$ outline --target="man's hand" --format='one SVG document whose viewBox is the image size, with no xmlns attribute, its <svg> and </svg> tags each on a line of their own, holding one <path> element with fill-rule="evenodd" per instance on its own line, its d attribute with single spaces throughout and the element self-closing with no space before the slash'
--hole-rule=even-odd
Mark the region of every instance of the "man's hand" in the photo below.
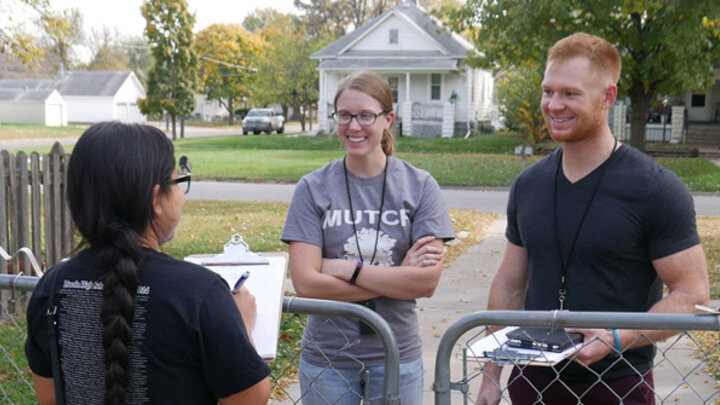
<svg viewBox="0 0 720 405">
<path fill-rule="evenodd" d="M 484 376 L 481 385 L 476 402 L 477 405 L 498 405 L 501 399 L 501 393 L 500 388 L 498 382 L 493 381 L 493 379 L 487 376 Z"/>
<path fill-rule="evenodd" d="M 580 329 L 566 328 L 566 333 L 580 333 L 584 337 L 583 342 L 584 344 L 575 358 L 576 361 L 586 366 L 588 366 L 598 361 L 611 354 L 620 354 L 615 352 L 615 338 L 611 331 L 603 329 Z"/>
<path fill-rule="evenodd" d="M 443 259 L 444 247 L 435 245 L 431 243 L 437 239 L 434 236 L 430 235 L 417 240 L 407 252 L 402 262 L 401 266 L 427 267 L 435 265 Z"/>
</svg>

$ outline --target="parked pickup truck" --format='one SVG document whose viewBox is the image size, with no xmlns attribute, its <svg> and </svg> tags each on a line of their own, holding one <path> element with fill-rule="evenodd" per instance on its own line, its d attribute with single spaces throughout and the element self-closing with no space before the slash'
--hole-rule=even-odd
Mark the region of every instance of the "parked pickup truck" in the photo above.
<svg viewBox="0 0 720 405">
<path fill-rule="evenodd" d="M 264 131 L 269 135 L 272 131 L 276 131 L 279 134 L 284 132 L 284 117 L 271 109 L 259 109 L 255 108 L 250 110 L 242 121 L 243 131 L 243 135 L 247 135 L 251 130 L 254 134 L 258 134 Z"/>
</svg>

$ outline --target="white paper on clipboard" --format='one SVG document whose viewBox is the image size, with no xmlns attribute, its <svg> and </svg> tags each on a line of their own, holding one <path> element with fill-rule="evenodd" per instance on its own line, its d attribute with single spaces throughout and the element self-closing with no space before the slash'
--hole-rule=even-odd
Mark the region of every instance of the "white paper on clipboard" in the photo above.
<svg viewBox="0 0 720 405">
<path fill-rule="evenodd" d="M 203 254 L 198 254 L 185 257 L 185 261 L 201 265 L 217 273 L 227 282 L 229 287 L 233 288 L 237 280 L 245 271 L 249 271 L 250 275 L 243 285 L 247 288 L 255 298 L 257 310 L 256 322 L 252 334 L 257 352 L 264 360 L 271 360 L 276 357 L 287 267 L 287 254 L 270 254 L 266 256 L 251 252 L 247 249 L 248 257 L 255 257 L 260 259 L 242 260 L 236 262 L 228 261 L 228 256 L 216 261 L 208 260 L 221 255 Z M 229 244 L 236 240 L 235 234 Z M 239 241 L 247 248 L 245 244 L 240 237 Z M 235 255 L 236 259 L 241 256 Z"/>
</svg>

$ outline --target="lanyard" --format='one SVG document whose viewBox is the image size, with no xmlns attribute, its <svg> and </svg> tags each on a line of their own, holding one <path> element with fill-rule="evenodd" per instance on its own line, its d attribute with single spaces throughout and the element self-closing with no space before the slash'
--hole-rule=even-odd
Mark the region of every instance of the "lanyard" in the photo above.
<svg viewBox="0 0 720 405">
<path fill-rule="evenodd" d="M 376 236 L 374 246 L 373 254 L 369 262 L 372 265 L 376 255 L 378 243 L 381 222 L 382 218 L 385 196 L 387 174 L 387 170 L 389 159 L 386 155 L 386 161 L 383 173 L 383 184 L 381 196 L 381 201 L 379 211 L 378 222 L 376 230 Z M 346 156 L 343 160 L 343 165 L 348 201 L 349 203 L 353 229 L 359 256 L 361 262 L 364 262 L 364 260 L 358 238 L 356 227 L 356 222 L 352 202 L 345 160 Z"/>
<path fill-rule="evenodd" d="M 602 165 L 600 176 L 592 192 L 573 237 L 567 257 L 563 257 L 561 247 L 558 221 L 557 204 L 557 197 L 558 179 L 562 163 L 562 148 L 560 151 L 554 177 L 553 188 L 553 210 L 555 234 L 557 247 L 561 265 L 561 287 L 558 292 L 559 309 L 563 310 L 567 293 L 566 284 L 567 272 L 568 266 L 573 255 L 576 243 L 590 207 L 602 182 L 608 167 L 610 166 L 617 150 L 617 138 L 615 138 L 613 149 L 610 156 Z"/>
</svg>

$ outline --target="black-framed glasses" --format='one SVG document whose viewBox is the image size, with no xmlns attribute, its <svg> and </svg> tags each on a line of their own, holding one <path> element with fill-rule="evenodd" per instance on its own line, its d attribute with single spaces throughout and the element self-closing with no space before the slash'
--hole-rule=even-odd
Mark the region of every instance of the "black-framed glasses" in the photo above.
<svg viewBox="0 0 720 405">
<path fill-rule="evenodd" d="M 176 184 L 180 187 L 182 191 L 186 194 L 189 192 L 190 188 L 191 181 L 192 175 L 189 173 L 185 174 L 182 174 L 175 178 L 170 180 L 169 182 L 171 185 Z"/>
<path fill-rule="evenodd" d="M 170 185 L 177 184 L 186 195 L 189 192 L 192 178 L 191 171 L 192 165 L 187 157 L 188 156 L 182 156 L 179 160 L 178 164 L 179 168 L 178 172 L 179 176 L 169 181 Z"/>
<path fill-rule="evenodd" d="M 332 113 L 332 117 L 335 122 L 340 125 L 349 125 L 354 117 L 360 126 L 369 126 L 373 125 L 376 121 L 378 116 L 383 115 L 388 113 L 390 111 L 382 111 L 378 113 L 363 112 L 356 114 L 350 114 L 349 112 L 341 111 L 336 111 Z"/>
</svg>

